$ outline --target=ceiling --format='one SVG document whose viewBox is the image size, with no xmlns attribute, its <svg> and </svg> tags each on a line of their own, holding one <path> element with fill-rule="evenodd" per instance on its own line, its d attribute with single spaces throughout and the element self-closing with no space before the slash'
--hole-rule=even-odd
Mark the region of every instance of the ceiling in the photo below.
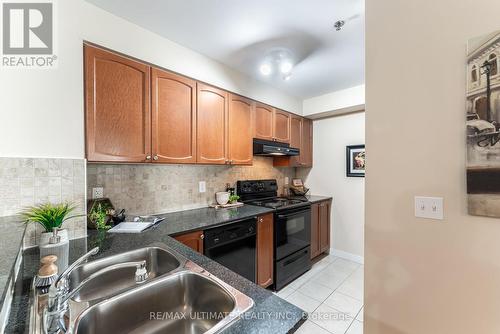
<svg viewBox="0 0 500 334">
<path fill-rule="evenodd" d="M 269 84 L 291 95 L 301 98 L 307 98 L 359 85 L 364 83 L 364 0 L 165 0 L 86 0 L 114 14 L 240 71 Z M 293 55 L 295 65 L 291 79 L 286 81 L 278 76 L 265 77 L 260 74 L 259 67 L 266 55 L 276 49 L 286 49 Z M 341 31 L 336 31 L 333 25 L 336 20 L 345 20 L 346 24 Z"/>
</svg>

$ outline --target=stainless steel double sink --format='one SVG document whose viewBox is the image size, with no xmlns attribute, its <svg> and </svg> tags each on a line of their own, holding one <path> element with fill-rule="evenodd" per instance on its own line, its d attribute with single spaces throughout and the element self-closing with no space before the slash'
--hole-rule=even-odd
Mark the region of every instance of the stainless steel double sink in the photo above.
<svg viewBox="0 0 500 334">
<path fill-rule="evenodd" d="M 163 246 L 158 245 L 138 249 L 92 261 L 79 266 L 70 275 L 70 289 L 76 287 L 86 278 L 102 269 L 118 263 L 146 260 L 149 277 L 145 283 L 137 284 L 134 278 L 134 268 L 126 268 L 109 271 L 93 279 L 80 290 L 70 301 L 70 306 L 67 318 L 68 331 L 77 334 L 114 333 L 146 334 L 151 333 L 215 333 L 228 326 L 253 305 L 252 299 L 220 280 L 197 265 Z M 40 290 L 34 289 L 30 327 L 30 333 L 44 333 L 42 312 L 46 306 L 46 296 Z"/>
</svg>

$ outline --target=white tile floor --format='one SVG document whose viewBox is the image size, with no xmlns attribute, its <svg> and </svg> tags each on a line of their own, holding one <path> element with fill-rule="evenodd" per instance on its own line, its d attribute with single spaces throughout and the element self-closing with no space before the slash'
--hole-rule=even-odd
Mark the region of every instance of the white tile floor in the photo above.
<svg viewBox="0 0 500 334">
<path fill-rule="evenodd" d="M 308 312 L 310 318 L 297 330 L 297 334 L 363 334 L 363 265 L 329 255 L 313 265 L 312 269 L 277 293 L 277 295 Z"/>
</svg>

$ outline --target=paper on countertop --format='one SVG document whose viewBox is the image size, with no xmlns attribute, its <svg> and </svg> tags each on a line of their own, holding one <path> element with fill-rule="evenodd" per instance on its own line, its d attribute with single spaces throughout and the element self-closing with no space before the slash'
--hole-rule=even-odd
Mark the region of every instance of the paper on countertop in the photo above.
<svg viewBox="0 0 500 334">
<path fill-rule="evenodd" d="M 109 230 L 108 232 L 115 233 L 139 233 L 155 224 L 152 222 L 122 222 L 117 225 Z"/>
</svg>

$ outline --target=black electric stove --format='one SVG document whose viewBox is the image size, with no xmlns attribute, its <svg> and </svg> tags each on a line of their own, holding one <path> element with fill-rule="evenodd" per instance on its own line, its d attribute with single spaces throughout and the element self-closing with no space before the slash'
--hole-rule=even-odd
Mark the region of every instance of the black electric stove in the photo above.
<svg viewBox="0 0 500 334">
<path fill-rule="evenodd" d="M 311 268 L 310 251 L 311 211 L 311 205 L 307 200 L 293 199 L 278 196 L 278 186 L 277 181 L 273 179 L 267 180 L 256 180 L 238 181 L 236 191 L 239 196 L 241 201 L 247 204 L 265 207 L 275 210 L 274 217 L 274 289 L 279 290 L 299 276 Z"/>
</svg>

